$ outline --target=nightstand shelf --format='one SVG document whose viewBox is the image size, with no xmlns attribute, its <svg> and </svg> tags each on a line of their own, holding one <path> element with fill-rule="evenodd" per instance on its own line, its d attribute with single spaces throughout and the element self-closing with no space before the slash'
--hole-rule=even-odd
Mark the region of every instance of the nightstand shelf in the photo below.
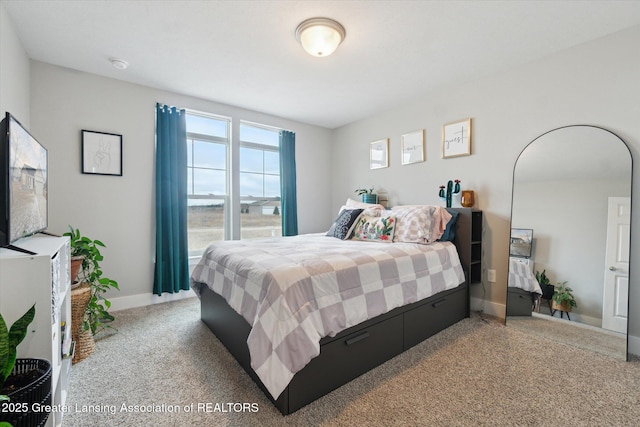
<svg viewBox="0 0 640 427">
<path fill-rule="evenodd" d="M 459 214 L 456 235 L 456 239 L 461 238 L 471 243 L 468 249 L 459 253 L 466 279 L 469 285 L 482 282 L 482 264 L 483 250 L 482 246 L 483 230 L 483 211 L 470 208 L 457 208 L 455 209 Z"/>
</svg>

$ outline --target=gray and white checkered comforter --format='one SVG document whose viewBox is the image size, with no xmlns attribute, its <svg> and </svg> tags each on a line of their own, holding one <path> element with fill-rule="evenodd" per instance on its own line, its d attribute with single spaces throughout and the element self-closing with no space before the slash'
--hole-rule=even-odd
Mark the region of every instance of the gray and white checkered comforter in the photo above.
<svg viewBox="0 0 640 427">
<path fill-rule="evenodd" d="M 519 262 L 511 258 L 510 259 L 509 264 L 508 287 L 515 287 L 530 292 L 542 295 L 542 290 L 536 278 L 530 270 L 528 265 Z"/>
<path fill-rule="evenodd" d="M 342 240 L 320 234 L 310 234 L 301 236 L 241 241 L 224 241 L 212 243 L 206 250 L 191 276 L 191 286 L 199 296 L 201 286 L 207 286 L 224 297 L 231 307 L 245 318 L 252 328 L 247 341 L 251 357 L 251 365 L 274 398 L 278 397 L 298 371 L 320 353 L 320 338 L 335 335 L 343 330 L 398 307 L 423 299 L 442 291 L 453 288 L 464 282 L 464 276 L 455 246 L 447 242 L 438 242 L 428 245 L 409 243 L 383 243 Z"/>
</svg>

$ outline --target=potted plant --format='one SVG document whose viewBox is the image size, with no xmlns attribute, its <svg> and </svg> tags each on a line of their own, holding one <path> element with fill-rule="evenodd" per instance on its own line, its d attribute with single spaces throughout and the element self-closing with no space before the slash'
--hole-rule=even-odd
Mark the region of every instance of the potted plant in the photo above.
<svg viewBox="0 0 640 427">
<path fill-rule="evenodd" d="M 51 365 L 49 361 L 41 359 L 17 359 L 17 347 L 23 340 L 27 333 L 27 329 L 35 317 L 35 304 L 24 315 L 14 322 L 8 331 L 4 318 L 0 314 L 0 401 L 3 405 L 0 414 L 0 427 L 10 426 L 28 421 L 34 425 L 43 425 L 49 416 L 47 412 L 34 412 L 31 405 L 35 403 L 50 405 L 51 401 Z"/>
<path fill-rule="evenodd" d="M 112 303 L 103 295 L 110 289 L 119 289 L 118 283 L 114 280 L 103 276 L 103 272 L 99 264 L 104 258 L 99 249 L 101 247 L 106 247 L 104 243 L 99 240 L 94 240 L 82 235 L 79 230 L 69 226 L 70 231 L 63 234 L 70 237 L 71 249 L 71 257 L 79 257 L 82 259 L 81 268 L 78 276 L 79 282 L 88 284 L 90 288 L 90 298 L 84 313 L 84 317 L 82 320 L 82 330 L 90 330 L 92 335 L 94 335 L 102 330 L 110 327 L 109 323 L 115 319 L 108 311 Z"/>
<path fill-rule="evenodd" d="M 368 189 L 364 188 L 358 189 L 355 190 L 355 193 L 361 196 L 361 199 L 363 203 L 369 203 L 373 204 L 377 203 L 377 195 L 373 193 L 375 192 L 373 187 Z"/>
<path fill-rule="evenodd" d="M 572 294 L 573 290 L 567 286 L 567 281 L 556 284 L 555 291 L 552 297 L 552 306 L 554 310 L 560 310 L 566 312 L 571 312 L 572 307 L 576 307 L 577 305 L 574 297 Z"/>
<path fill-rule="evenodd" d="M 554 285 L 552 285 L 549 279 L 546 275 L 546 269 L 541 272 L 537 271 L 535 275 L 543 293 L 542 298 L 547 300 L 551 300 L 553 296 L 554 292 Z"/>
</svg>

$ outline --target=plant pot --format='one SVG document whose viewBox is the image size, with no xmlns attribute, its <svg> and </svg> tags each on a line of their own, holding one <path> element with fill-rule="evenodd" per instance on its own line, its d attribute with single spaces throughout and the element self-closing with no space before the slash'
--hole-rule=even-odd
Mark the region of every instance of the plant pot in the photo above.
<svg viewBox="0 0 640 427">
<path fill-rule="evenodd" d="M 571 312 L 571 306 L 568 302 L 564 301 L 560 304 L 558 304 L 554 301 L 552 301 L 552 309 L 566 312 Z"/>
<path fill-rule="evenodd" d="M 362 194 L 362 202 L 365 203 L 376 204 L 377 202 L 377 195 L 375 194 Z"/>
<path fill-rule="evenodd" d="M 95 342 L 92 334 L 90 330 L 83 330 L 83 321 L 85 317 L 85 311 L 91 297 L 91 286 L 87 283 L 83 283 L 77 288 L 71 291 L 71 297 L 72 319 L 71 323 L 72 327 L 72 339 L 75 343 L 74 355 L 72 361 L 75 364 L 83 360 L 93 353 L 95 349 Z"/>
<path fill-rule="evenodd" d="M 551 300 L 555 291 L 555 286 L 553 285 L 542 284 L 540 285 L 542 292 L 542 298 L 544 299 Z"/>
<path fill-rule="evenodd" d="M 73 285 L 76 281 L 79 272 L 82 266 L 82 264 L 84 257 L 82 256 L 71 257 L 71 267 L 70 276 L 71 282 Z"/>
<path fill-rule="evenodd" d="M 0 411 L 0 421 L 7 421 L 15 427 L 30 426 L 44 426 L 50 414 L 43 411 L 33 412 L 33 404 L 51 405 L 51 393 L 52 375 L 51 362 L 41 359 L 17 359 L 13 371 L 5 382 L 4 387 L 0 394 L 6 394 L 10 399 L 8 409 L 17 408 L 17 411 Z"/>
</svg>

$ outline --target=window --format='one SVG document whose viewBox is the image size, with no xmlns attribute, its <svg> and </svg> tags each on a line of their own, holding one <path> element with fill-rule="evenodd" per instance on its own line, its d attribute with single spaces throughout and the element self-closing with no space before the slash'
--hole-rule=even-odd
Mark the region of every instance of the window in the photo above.
<svg viewBox="0 0 640 427">
<path fill-rule="evenodd" d="M 188 153 L 188 230 L 189 250 L 190 256 L 199 256 L 211 241 L 237 238 L 248 239 L 281 235 L 279 144 L 279 129 L 246 122 L 239 122 L 239 137 L 231 136 L 232 121 L 228 118 L 189 111 L 186 116 Z M 234 154 L 238 160 L 232 161 Z"/>
<path fill-rule="evenodd" d="M 239 169 L 241 208 L 241 239 L 247 239 L 281 235 L 280 198 L 279 138 L 279 130 L 242 122 L 240 126 L 240 164 Z"/>
<path fill-rule="evenodd" d="M 211 241 L 225 239 L 225 207 L 228 207 L 228 185 L 227 172 L 228 156 L 230 141 L 230 119 L 212 116 L 206 116 L 188 112 L 186 116 L 187 137 L 188 207 L 188 246 L 190 255 L 199 255 Z"/>
</svg>

